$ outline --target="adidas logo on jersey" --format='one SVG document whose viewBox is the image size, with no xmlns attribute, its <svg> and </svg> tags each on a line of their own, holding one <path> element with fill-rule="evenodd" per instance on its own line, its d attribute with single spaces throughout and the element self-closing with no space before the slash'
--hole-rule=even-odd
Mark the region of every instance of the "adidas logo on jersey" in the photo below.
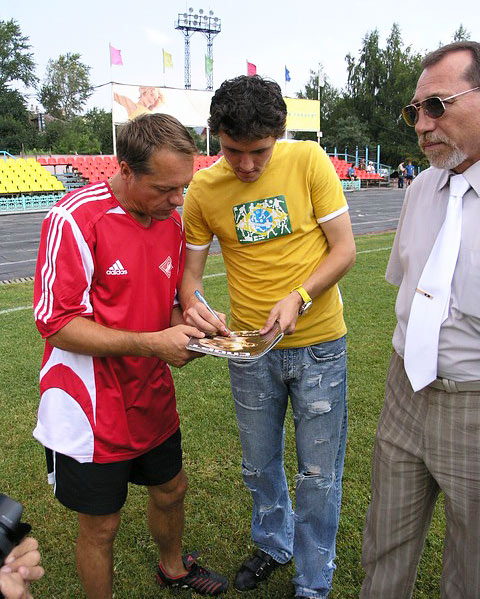
<svg viewBox="0 0 480 599">
<path fill-rule="evenodd" d="M 168 256 L 160 266 L 159 264 L 159 269 L 161 269 L 169 279 L 171 276 L 171 272 L 173 268 L 173 262 L 170 256 Z"/>
<path fill-rule="evenodd" d="M 106 270 L 106 274 L 109 275 L 124 275 L 128 274 L 128 272 L 123 266 L 120 260 L 116 260 L 111 266 L 111 267 Z"/>
</svg>

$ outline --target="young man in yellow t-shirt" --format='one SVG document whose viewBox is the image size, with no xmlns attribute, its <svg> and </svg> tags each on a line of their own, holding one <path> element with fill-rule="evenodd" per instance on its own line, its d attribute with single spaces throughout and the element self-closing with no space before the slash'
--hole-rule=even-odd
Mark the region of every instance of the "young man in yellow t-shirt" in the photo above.
<svg viewBox="0 0 480 599">
<path fill-rule="evenodd" d="M 209 123 L 212 133 L 219 137 L 224 157 L 211 167 L 197 172 L 188 190 L 184 211 L 187 241 L 186 266 L 180 295 L 186 321 L 205 331 L 227 333 L 224 315 L 219 313 L 223 326 L 194 295 L 195 288 L 202 290 L 202 278 L 212 236 L 217 235 L 226 265 L 233 329 L 259 329 L 267 333 L 277 320 L 286 335 L 272 351 L 253 361 L 228 360 L 243 455 L 243 478 L 253 497 L 252 537 L 258 551 L 243 563 L 233 583 L 238 590 L 252 590 L 278 567 L 294 558 L 297 572 L 293 581 L 298 597 L 327 598 L 333 576 L 347 426 L 345 325 L 337 282 L 355 262 L 355 248 L 347 206 L 336 172 L 323 150 L 316 143 L 277 141 L 284 135 L 287 110 L 278 84 L 258 77 L 240 77 L 224 82 L 212 98 Z M 296 478 L 296 509 L 293 515 L 283 463 L 284 420 L 289 396 L 294 414 L 299 472 Z"/>
</svg>

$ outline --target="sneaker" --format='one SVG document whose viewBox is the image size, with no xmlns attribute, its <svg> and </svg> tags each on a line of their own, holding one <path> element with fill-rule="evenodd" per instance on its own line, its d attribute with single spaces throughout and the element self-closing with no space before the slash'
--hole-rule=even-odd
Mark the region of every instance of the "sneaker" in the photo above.
<svg viewBox="0 0 480 599">
<path fill-rule="evenodd" d="M 254 555 L 250 558 L 244 561 L 237 574 L 234 581 L 234 588 L 239 591 L 248 591 L 256 588 L 259 583 L 265 581 L 275 569 L 286 564 L 282 564 L 261 549 L 257 549 Z"/>
<path fill-rule="evenodd" d="M 216 596 L 228 589 L 228 582 L 226 578 L 220 574 L 209 570 L 199 565 L 196 560 L 197 554 L 188 554 L 182 558 L 185 566 L 188 571 L 187 575 L 176 577 L 170 577 L 164 572 L 162 564 L 159 562 L 156 576 L 158 584 L 162 587 L 168 587 L 185 589 L 189 588 L 202 595 Z"/>
</svg>

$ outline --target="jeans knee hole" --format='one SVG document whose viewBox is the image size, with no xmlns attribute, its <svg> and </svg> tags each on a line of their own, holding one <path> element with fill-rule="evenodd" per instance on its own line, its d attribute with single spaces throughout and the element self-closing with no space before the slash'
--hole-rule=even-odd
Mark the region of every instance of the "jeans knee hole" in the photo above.
<svg viewBox="0 0 480 599">
<path fill-rule="evenodd" d="M 309 406 L 309 411 L 313 413 L 318 414 L 326 413 L 330 412 L 332 408 L 331 403 L 329 400 L 321 400 L 313 402 Z"/>
</svg>

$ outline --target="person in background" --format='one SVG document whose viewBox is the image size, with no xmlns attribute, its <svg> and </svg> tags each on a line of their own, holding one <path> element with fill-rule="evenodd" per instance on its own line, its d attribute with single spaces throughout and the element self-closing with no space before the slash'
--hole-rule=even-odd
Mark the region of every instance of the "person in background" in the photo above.
<svg viewBox="0 0 480 599">
<path fill-rule="evenodd" d="M 399 188 L 403 189 L 404 185 L 404 180 L 406 168 L 405 170 L 405 166 L 403 160 L 398 166 L 397 168 L 398 176 L 398 188 Z"/>
<path fill-rule="evenodd" d="M 412 161 L 408 161 L 407 165 L 405 168 L 405 170 L 406 186 L 409 187 L 413 180 L 415 176 L 415 168 L 412 163 Z"/>
</svg>

